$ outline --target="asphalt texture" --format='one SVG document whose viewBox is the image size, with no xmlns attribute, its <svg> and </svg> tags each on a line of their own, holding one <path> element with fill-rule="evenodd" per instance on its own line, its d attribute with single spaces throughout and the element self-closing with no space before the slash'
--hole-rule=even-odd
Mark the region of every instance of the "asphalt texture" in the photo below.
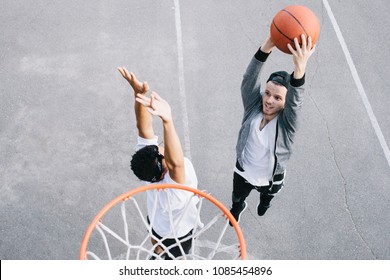
<svg viewBox="0 0 390 280">
<path fill-rule="evenodd" d="M 207 190 L 225 205 L 230 207 L 236 141 L 243 111 L 240 98 L 240 84 L 245 68 L 267 34 L 273 15 L 291 1 L 180 1 L 181 40 L 178 46 L 177 2 L 173 1 L 50 1 L 46 0 L 26 1 L 2 0 L 0 7 L 0 259 L 77 259 L 81 240 L 89 223 L 102 206 L 118 195 L 140 184 L 128 167 L 136 140 L 136 133 L 132 92 L 117 71 L 117 66 L 125 66 L 171 103 L 177 130 L 198 174 L 199 188 Z M 288 165 L 286 185 L 273 201 L 273 205 L 263 218 L 257 216 L 258 193 L 253 192 L 248 199 L 248 209 L 242 215 L 240 224 L 245 236 L 249 259 L 291 260 L 322 259 L 329 260 L 390 259 L 390 166 L 354 79 L 338 38 L 322 1 L 299 1 L 309 7 L 319 16 L 321 32 L 316 51 L 309 63 L 306 75 L 306 92 L 300 127 L 294 143 L 294 153 Z M 329 2 L 386 143 L 390 143 L 390 112 L 387 76 L 390 70 L 387 46 L 390 31 L 390 5 L 385 1 L 330 1 Z M 263 83 L 271 71 L 282 70 L 292 72 L 292 57 L 275 50 L 269 58 L 264 70 Z M 156 131 L 162 136 L 160 123 L 155 119 Z"/>
</svg>

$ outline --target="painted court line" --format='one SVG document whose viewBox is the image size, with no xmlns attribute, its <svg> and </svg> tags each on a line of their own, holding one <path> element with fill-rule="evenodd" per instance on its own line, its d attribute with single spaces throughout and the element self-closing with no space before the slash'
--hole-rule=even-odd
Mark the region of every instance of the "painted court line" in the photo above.
<svg viewBox="0 0 390 280">
<path fill-rule="evenodd" d="M 184 133 L 184 152 L 185 156 L 191 159 L 189 127 L 186 99 L 185 86 L 184 72 L 183 51 L 182 33 L 181 26 L 181 21 L 179 0 L 174 0 L 175 17 L 175 21 L 177 38 L 178 61 L 179 77 L 179 91 L 180 105 L 182 113 L 182 117 Z"/>
<path fill-rule="evenodd" d="M 343 36 L 339 27 L 329 4 L 327 0 L 323 0 L 323 3 L 327 11 L 327 12 L 337 36 L 342 48 L 348 64 L 352 75 L 367 112 L 378 139 L 380 143 L 386 158 L 389 166 L 390 166 L 390 151 L 376 117 L 373 111 L 370 103 L 367 97 L 366 93 L 362 84 L 355 66 Z"/>
</svg>

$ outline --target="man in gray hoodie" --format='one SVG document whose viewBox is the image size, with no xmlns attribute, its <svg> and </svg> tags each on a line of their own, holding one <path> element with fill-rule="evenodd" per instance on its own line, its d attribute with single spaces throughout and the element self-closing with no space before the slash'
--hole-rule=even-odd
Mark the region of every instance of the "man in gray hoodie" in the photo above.
<svg viewBox="0 0 390 280">
<path fill-rule="evenodd" d="M 294 69 L 292 74 L 282 71 L 272 73 L 267 80 L 265 90 L 261 92 L 260 81 L 260 75 L 264 64 L 275 46 L 269 35 L 250 62 L 245 72 L 241 86 L 241 92 L 244 109 L 244 114 L 236 148 L 237 163 L 234 171 L 232 201 L 232 207 L 230 211 L 238 222 L 241 214 L 247 207 L 245 199 L 254 188 L 261 194 L 257 210 L 259 216 L 263 216 L 267 210 L 271 206 L 270 202 L 283 187 L 287 164 L 292 152 L 292 146 L 297 127 L 300 110 L 303 100 L 306 67 L 309 59 L 315 50 L 310 37 L 306 38 L 305 35 L 301 35 L 301 44 L 298 43 L 298 38 L 294 38 L 294 43 L 287 45 L 292 54 Z"/>
</svg>

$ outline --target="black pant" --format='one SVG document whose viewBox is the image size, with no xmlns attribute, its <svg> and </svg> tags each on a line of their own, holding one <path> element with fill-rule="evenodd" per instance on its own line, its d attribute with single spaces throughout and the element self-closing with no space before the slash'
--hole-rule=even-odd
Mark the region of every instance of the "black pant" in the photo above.
<svg viewBox="0 0 390 280">
<path fill-rule="evenodd" d="M 152 234 L 159 240 L 163 239 L 161 242 L 163 243 L 162 244 L 168 248 L 170 246 L 177 243 L 175 239 L 174 238 L 164 239 L 156 233 L 152 228 Z M 180 244 L 185 254 L 188 254 L 192 246 L 192 238 L 188 238 L 190 239 L 180 242 Z M 169 249 L 169 252 L 176 258 L 181 257 L 182 253 L 179 245 L 176 245 Z M 183 236 L 178 238 L 179 241 L 184 239 L 192 235 L 193 230 L 190 231 L 190 232 Z M 168 254 L 165 258 L 165 260 L 172 260 Z"/>
<path fill-rule="evenodd" d="M 271 200 L 273 199 L 275 194 L 280 191 L 284 184 L 278 185 L 273 185 L 272 187 L 268 186 L 254 186 L 248 182 L 241 176 L 238 173 L 234 172 L 233 183 L 232 201 L 234 207 L 234 204 L 242 204 L 249 195 L 252 190 L 255 189 L 260 193 L 260 200 L 263 205 L 269 205 Z"/>
<path fill-rule="evenodd" d="M 153 230 L 153 227 L 152 229 L 152 233 L 155 238 L 159 240 L 163 240 L 161 242 L 164 246 L 168 248 L 170 246 L 177 243 L 175 239 L 173 238 L 164 239 Z M 188 238 L 190 239 L 180 242 L 182 248 L 185 254 L 188 254 L 192 246 L 192 238 Z M 178 244 L 169 249 L 169 252 L 176 258 L 182 256 L 182 253 L 180 248 Z M 178 238 L 179 242 L 180 241 L 192 235 L 193 230 L 192 230 L 183 236 Z M 173 259 L 167 254 L 165 258 L 165 260 L 171 260 Z M 147 222 L 150 224 L 149 216 L 147 216 Z"/>
</svg>

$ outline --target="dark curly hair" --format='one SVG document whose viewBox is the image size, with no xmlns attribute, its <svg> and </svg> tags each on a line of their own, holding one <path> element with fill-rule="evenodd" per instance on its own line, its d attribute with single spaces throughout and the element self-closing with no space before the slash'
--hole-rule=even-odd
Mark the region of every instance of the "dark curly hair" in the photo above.
<svg viewBox="0 0 390 280">
<path fill-rule="evenodd" d="M 163 173 L 162 161 L 163 157 L 159 152 L 157 145 L 148 145 L 139 150 L 134 154 L 130 163 L 131 168 L 135 175 L 141 180 L 151 182 L 155 182 L 160 181 L 161 177 Z"/>
</svg>

